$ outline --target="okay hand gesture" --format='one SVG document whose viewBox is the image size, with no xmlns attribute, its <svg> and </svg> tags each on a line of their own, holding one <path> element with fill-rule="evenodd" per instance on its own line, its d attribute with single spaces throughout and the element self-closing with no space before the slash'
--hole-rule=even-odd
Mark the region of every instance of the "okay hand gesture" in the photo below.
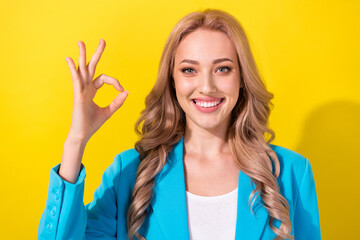
<svg viewBox="0 0 360 240">
<path fill-rule="evenodd" d="M 78 42 L 79 50 L 79 55 L 78 68 L 75 67 L 74 61 L 70 58 L 66 58 L 71 74 L 73 85 L 74 96 L 73 97 L 73 109 L 72 118 L 69 136 L 75 139 L 82 141 L 87 142 L 90 138 L 104 123 L 107 120 L 111 117 L 113 113 L 121 107 L 128 95 L 128 91 L 125 91 L 117 79 L 103 74 L 92 80 L 94 76 L 96 67 L 105 48 L 105 42 L 102 38 L 94 54 L 91 58 L 88 64 L 86 64 L 86 53 L 85 44 L 81 41 Z M 113 85 L 116 90 L 121 91 L 110 104 L 103 108 L 94 103 L 93 98 L 95 97 L 97 90 L 101 88 L 104 83 Z"/>
</svg>

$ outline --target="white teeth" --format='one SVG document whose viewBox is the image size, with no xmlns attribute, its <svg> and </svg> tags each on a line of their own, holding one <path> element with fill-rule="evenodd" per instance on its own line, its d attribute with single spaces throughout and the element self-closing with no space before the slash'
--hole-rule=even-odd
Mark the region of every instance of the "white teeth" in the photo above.
<svg viewBox="0 0 360 240">
<path fill-rule="evenodd" d="M 218 101 L 207 102 L 195 101 L 196 105 L 207 108 L 216 106 L 222 101 L 220 100 Z"/>
</svg>

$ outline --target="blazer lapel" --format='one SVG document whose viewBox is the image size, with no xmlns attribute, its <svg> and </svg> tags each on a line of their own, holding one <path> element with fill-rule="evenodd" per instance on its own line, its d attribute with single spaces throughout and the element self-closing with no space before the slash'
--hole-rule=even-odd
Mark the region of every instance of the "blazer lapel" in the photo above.
<svg viewBox="0 0 360 240">
<path fill-rule="evenodd" d="M 184 173 L 183 162 L 183 137 L 177 144 L 176 144 L 168 155 L 167 162 L 161 172 L 155 177 L 154 196 L 151 202 L 151 207 L 152 207 L 157 220 L 167 240 L 174 239 L 188 240 L 189 238 L 188 222 L 186 198 L 186 193 Z"/>
<path fill-rule="evenodd" d="M 158 222 L 167 240 L 174 239 L 189 240 L 188 218 L 187 209 L 186 194 L 183 161 L 183 137 L 175 146 L 168 155 L 167 162 L 161 172 L 155 177 L 154 196 L 151 202 L 151 206 Z M 236 225 L 235 240 L 246 239 L 252 240 L 260 238 L 268 218 L 268 212 L 263 206 L 260 196 L 255 200 L 253 207 L 254 214 L 252 214 L 248 203 L 249 197 L 255 186 L 251 180 L 246 174 L 239 170 L 237 216 Z"/>
<path fill-rule="evenodd" d="M 239 170 L 238 193 L 237 216 L 236 225 L 235 240 L 247 239 L 252 240 L 259 240 L 263 231 L 268 218 L 268 212 L 264 206 L 259 195 L 254 203 L 252 208 L 254 213 L 251 212 L 248 202 L 250 194 L 255 188 L 255 184 L 251 180 L 246 174 Z"/>
</svg>

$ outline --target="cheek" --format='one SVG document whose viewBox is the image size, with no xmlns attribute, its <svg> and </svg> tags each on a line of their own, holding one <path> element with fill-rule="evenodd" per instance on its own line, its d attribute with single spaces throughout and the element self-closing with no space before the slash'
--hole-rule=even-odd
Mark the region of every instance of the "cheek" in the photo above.
<svg viewBox="0 0 360 240">
<path fill-rule="evenodd" d="M 174 79 L 175 86 L 175 90 L 178 97 L 178 98 L 182 97 L 181 98 L 189 96 L 192 92 L 193 87 L 190 81 L 186 81 L 185 79 L 176 79 L 175 81 Z"/>
<path fill-rule="evenodd" d="M 238 79 L 236 79 L 232 81 L 227 81 L 222 84 L 222 89 L 220 89 L 232 98 L 236 98 L 237 101 L 237 99 L 239 94 L 240 84 Z"/>
</svg>

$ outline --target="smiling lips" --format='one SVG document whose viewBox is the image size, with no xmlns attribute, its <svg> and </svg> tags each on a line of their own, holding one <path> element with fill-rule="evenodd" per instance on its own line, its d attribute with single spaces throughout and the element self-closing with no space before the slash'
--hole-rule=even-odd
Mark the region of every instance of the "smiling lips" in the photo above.
<svg viewBox="0 0 360 240">
<path fill-rule="evenodd" d="M 201 112 L 208 113 L 216 111 L 222 104 L 223 103 L 225 99 L 223 98 L 212 98 L 206 97 L 208 98 L 198 98 L 192 99 L 192 102 L 197 109 Z"/>
</svg>

